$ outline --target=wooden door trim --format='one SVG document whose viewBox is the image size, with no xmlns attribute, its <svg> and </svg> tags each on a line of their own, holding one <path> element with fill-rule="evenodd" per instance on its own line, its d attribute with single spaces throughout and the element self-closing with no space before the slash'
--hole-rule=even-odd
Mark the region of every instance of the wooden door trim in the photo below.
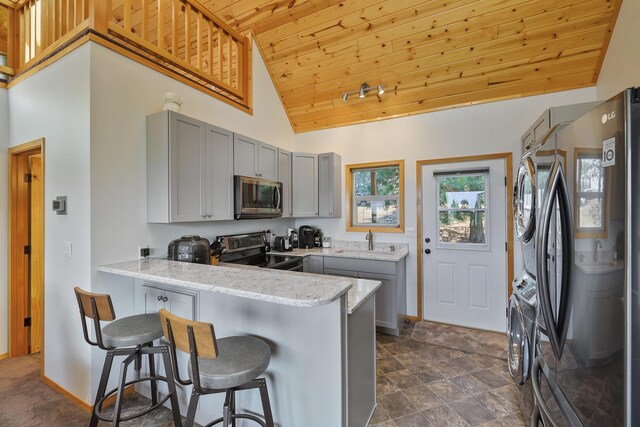
<svg viewBox="0 0 640 427">
<path fill-rule="evenodd" d="M 12 207 L 15 202 L 15 195 L 12 186 L 12 174 L 14 173 L 15 163 L 17 156 L 31 152 L 37 153 L 39 150 L 42 160 L 42 171 L 45 171 L 45 152 L 44 150 L 45 138 L 40 138 L 29 142 L 8 148 L 8 214 L 7 241 L 8 245 L 7 258 L 7 284 L 8 322 L 7 326 L 8 332 L 8 351 L 9 357 L 13 357 L 12 350 L 12 342 L 13 336 L 12 325 L 14 325 L 13 312 L 11 305 L 11 299 L 13 291 L 12 272 L 12 266 L 11 262 L 12 254 L 12 241 L 14 233 L 12 219 Z M 40 342 L 41 352 L 41 378 L 44 374 L 44 320 L 41 326 L 42 333 Z M 44 317 L 45 308 L 43 299 L 43 303 L 42 312 Z M 43 247 L 44 245 L 44 235 L 43 237 Z"/>
<path fill-rule="evenodd" d="M 423 320 L 423 274 L 422 263 L 423 242 L 422 238 L 423 232 L 422 216 L 423 208 L 422 167 L 425 166 L 449 163 L 458 163 L 488 160 L 498 160 L 503 159 L 505 162 L 505 171 L 507 179 L 507 184 L 505 187 L 506 203 L 507 207 L 506 216 L 506 236 L 508 244 L 507 257 L 507 302 L 512 290 L 512 284 L 514 276 L 514 235 L 511 220 L 513 217 L 513 195 L 511 184 L 513 182 L 512 159 L 512 153 L 511 152 L 500 153 L 469 156 L 444 158 L 424 160 L 417 160 L 416 165 L 417 229 L 417 285 L 417 294 L 418 320 Z"/>
</svg>

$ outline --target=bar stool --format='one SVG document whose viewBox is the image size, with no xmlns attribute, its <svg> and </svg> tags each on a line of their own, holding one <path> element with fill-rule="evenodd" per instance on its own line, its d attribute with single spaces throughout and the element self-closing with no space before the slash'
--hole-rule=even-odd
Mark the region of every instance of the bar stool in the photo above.
<svg viewBox="0 0 640 427">
<path fill-rule="evenodd" d="M 156 409 L 170 398 L 175 426 L 182 426 L 168 346 L 153 346 L 153 341 L 163 336 L 163 331 L 158 313 L 136 315 L 119 319 L 116 318 L 110 295 L 86 292 L 75 286 L 74 291 L 77 299 L 85 341 L 91 345 L 99 347 L 107 352 L 91 416 L 90 427 L 97 426 L 99 420 L 111 422 L 114 427 L 122 421 L 127 421 L 146 414 Z M 150 381 L 152 402 L 149 407 L 138 413 L 122 417 L 121 413 L 125 387 L 142 381 Z M 106 393 L 106 389 L 113 361 L 115 356 L 127 356 L 121 363 L 118 386 Z M 115 393 L 116 397 L 113 417 L 107 417 L 101 412 L 104 400 Z M 154 354 L 161 354 L 167 375 L 163 376 L 156 375 L 154 358 Z M 157 389 L 157 381 L 166 381 L 170 394 L 158 402 Z M 149 377 L 140 378 L 142 355 L 149 355 Z M 86 318 L 92 319 L 96 341 L 90 340 Z M 135 380 L 126 382 L 127 368 L 134 362 Z M 112 322 L 102 328 L 100 321 Z"/>
<path fill-rule="evenodd" d="M 270 350 L 267 344 L 258 338 L 247 336 L 236 336 L 217 339 L 211 323 L 191 321 L 177 316 L 162 308 L 160 314 L 165 337 L 169 342 L 174 373 L 177 382 L 183 385 L 193 385 L 186 421 L 186 427 L 193 427 L 196 411 L 200 396 L 226 392 L 222 415 L 204 427 L 211 426 L 222 422 L 224 427 L 235 426 L 235 419 L 246 419 L 254 421 L 263 427 L 274 427 L 266 381 L 264 378 L 256 378 L 264 373 L 270 362 Z M 235 410 L 235 391 L 259 388 L 265 421 L 251 414 L 237 414 Z M 188 379 L 182 380 L 176 361 L 176 348 L 190 355 L 188 367 Z"/>
</svg>

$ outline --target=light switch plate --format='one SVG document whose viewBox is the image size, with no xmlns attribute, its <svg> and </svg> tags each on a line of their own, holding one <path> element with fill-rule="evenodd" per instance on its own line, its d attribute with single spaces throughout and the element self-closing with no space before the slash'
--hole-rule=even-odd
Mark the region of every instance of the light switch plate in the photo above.
<svg viewBox="0 0 640 427">
<path fill-rule="evenodd" d="M 72 256 L 72 243 L 70 242 L 64 242 L 64 247 L 63 252 L 64 256 L 71 258 Z"/>
</svg>

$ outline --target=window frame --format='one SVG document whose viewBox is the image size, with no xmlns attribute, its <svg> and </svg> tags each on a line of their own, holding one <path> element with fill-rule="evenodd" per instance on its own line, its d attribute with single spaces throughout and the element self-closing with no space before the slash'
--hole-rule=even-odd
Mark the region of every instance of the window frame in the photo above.
<svg viewBox="0 0 640 427">
<path fill-rule="evenodd" d="M 578 182 L 579 176 L 580 160 L 585 159 L 602 159 L 602 150 L 598 148 L 577 147 L 574 151 L 574 165 L 575 171 L 574 194 L 574 233 L 577 238 L 608 238 L 608 198 L 606 168 L 602 167 L 602 192 L 587 192 L 579 191 L 580 182 Z M 597 228 L 593 227 L 583 227 L 579 226 L 580 202 L 581 197 L 592 199 L 599 198 L 602 200 L 601 216 L 602 222 L 602 226 Z"/>
<path fill-rule="evenodd" d="M 367 231 L 386 233 L 404 233 L 405 229 L 404 220 L 404 213 L 405 209 L 404 202 L 404 160 L 393 160 L 391 161 L 371 162 L 367 163 L 351 164 L 345 165 L 346 207 L 346 213 L 347 217 L 346 226 L 346 231 L 361 232 L 369 232 Z M 353 172 L 365 169 L 390 168 L 388 167 L 398 167 L 399 171 L 399 194 L 396 196 L 383 196 L 387 199 L 398 198 L 398 224 L 393 226 L 386 226 L 377 224 L 365 225 L 354 223 L 353 215 L 355 214 L 356 195 L 353 188 Z M 365 198 L 377 197 L 375 196 L 359 196 Z"/>
</svg>

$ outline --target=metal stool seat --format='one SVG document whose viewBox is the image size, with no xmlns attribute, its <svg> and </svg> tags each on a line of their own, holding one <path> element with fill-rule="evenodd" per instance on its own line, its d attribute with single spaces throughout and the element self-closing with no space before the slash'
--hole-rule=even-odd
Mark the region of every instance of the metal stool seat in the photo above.
<svg viewBox="0 0 640 427">
<path fill-rule="evenodd" d="M 158 408 L 170 398 L 175 426 L 182 426 L 168 346 L 153 346 L 153 340 L 163 337 L 163 328 L 158 314 L 145 314 L 116 319 L 110 296 L 106 294 L 89 293 L 77 287 L 74 289 L 79 307 L 84 337 L 89 344 L 107 351 L 93 408 L 90 423 L 91 427 L 97 426 L 99 420 L 111 422 L 114 427 L 122 421 L 127 421 L 144 415 Z M 150 381 L 151 389 L 151 405 L 139 412 L 128 416 L 121 416 L 125 387 L 143 381 Z M 106 391 L 113 361 L 116 356 L 126 356 L 125 360 L 121 361 L 118 386 L 110 391 Z M 116 398 L 113 417 L 108 417 L 103 414 L 102 407 L 105 400 L 115 394 Z M 162 355 L 167 377 L 156 375 L 154 356 L 157 354 Z M 159 401 L 157 394 L 157 381 L 164 381 L 168 384 L 169 394 Z M 140 373 L 143 355 L 149 357 L 149 376 L 141 378 Z M 90 340 L 86 318 L 92 320 L 95 337 L 95 341 Z M 135 379 L 127 382 L 127 368 L 134 362 Z M 101 327 L 101 321 L 111 321 L 108 325 Z"/>
<path fill-rule="evenodd" d="M 217 340 L 219 355 L 214 359 L 199 357 L 198 362 L 201 386 L 211 389 L 225 389 L 239 386 L 249 382 L 263 374 L 270 362 L 270 350 L 267 344 L 260 339 L 248 336 L 234 336 Z M 193 377 L 191 362 L 189 362 L 188 368 L 189 376 Z"/>
<path fill-rule="evenodd" d="M 102 334 L 103 344 L 107 347 L 125 347 L 141 345 L 151 342 L 162 337 L 163 333 L 162 327 L 158 313 L 150 313 L 131 316 L 115 320 L 102 328 Z"/>
<path fill-rule="evenodd" d="M 204 426 L 211 426 L 222 422 L 224 427 L 236 424 L 236 419 L 247 419 L 255 422 L 264 427 L 274 427 L 266 380 L 258 377 L 264 373 L 270 363 L 270 350 L 268 344 L 256 337 L 238 336 L 216 339 L 213 325 L 209 323 L 192 321 L 174 315 L 163 308 L 160 312 L 165 337 L 169 342 L 174 375 L 177 382 L 183 385 L 193 385 L 185 425 L 189 427 L 193 426 L 198 402 L 201 395 L 226 392 L 223 410 L 223 416 Z M 259 389 L 264 416 L 264 420 L 250 414 L 237 414 L 235 408 L 235 391 Z M 176 361 L 176 348 L 190 355 L 188 366 L 189 379 L 182 379 Z"/>
</svg>

